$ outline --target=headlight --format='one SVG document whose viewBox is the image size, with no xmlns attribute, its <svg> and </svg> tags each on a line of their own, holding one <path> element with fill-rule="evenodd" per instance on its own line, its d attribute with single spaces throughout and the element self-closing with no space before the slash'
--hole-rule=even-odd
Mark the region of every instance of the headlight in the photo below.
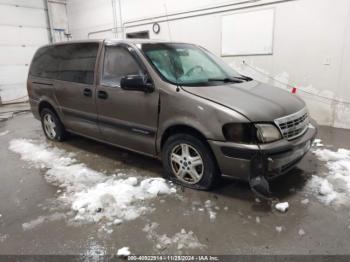
<svg viewBox="0 0 350 262">
<path fill-rule="evenodd" d="M 277 127 L 271 124 L 255 124 L 255 126 L 257 129 L 257 137 L 260 142 L 265 143 L 273 142 L 274 141 L 282 139 L 280 131 L 277 128 Z"/>
<path fill-rule="evenodd" d="M 250 123 L 230 123 L 224 125 L 222 130 L 225 138 L 228 141 L 232 142 L 249 144 L 257 142 L 256 141 L 256 129 L 254 125 Z"/>
</svg>

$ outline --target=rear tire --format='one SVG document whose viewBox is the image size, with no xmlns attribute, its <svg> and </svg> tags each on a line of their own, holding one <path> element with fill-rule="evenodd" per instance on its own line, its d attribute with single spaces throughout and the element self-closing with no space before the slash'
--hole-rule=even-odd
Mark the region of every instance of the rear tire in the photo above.
<svg viewBox="0 0 350 262">
<path fill-rule="evenodd" d="M 66 135 L 66 133 L 65 129 L 63 125 L 57 116 L 54 111 L 48 108 L 44 108 L 40 113 L 42 126 L 45 136 L 50 140 L 55 141 L 59 141 L 59 142 L 63 141 Z"/>
<path fill-rule="evenodd" d="M 163 146 L 162 155 L 162 159 L 164 170 L 164 177 L 176 183 L 190 188 L 202 190 L 208 190 L 216 184 L 220 176 L 220 173 L 213 155 L 208 145 L 200 139 L 190 134 L 177 134 L 168 138 Z"/>
</svg>

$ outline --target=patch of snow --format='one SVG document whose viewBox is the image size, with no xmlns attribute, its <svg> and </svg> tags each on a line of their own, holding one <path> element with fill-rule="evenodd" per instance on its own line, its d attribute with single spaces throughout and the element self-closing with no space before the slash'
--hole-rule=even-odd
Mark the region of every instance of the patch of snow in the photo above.
<svg viewBox="0 0 350 262">
<path fill-rule="evenodd" d="M 54 213 L 54 214 L 47 216 L 40 216 L 37 218 L 28 222 L 22 224 L 22 228 L 24 231 L 31 230 L 40 225 L 46 222 L 56 221 L 65 219 L 66 217 L 66 215 L 61 213 Z"/>
<path fill-rule="evenodd" d="M 7 135 L 10 131 L 6 130 L 7 131 L 0 132 L 0 137 L 3 136 Z"/>
<path fill-rule="evenodd" d="M 201 249 L 205 247 L 205 245 L 201 244 L 195 234 L 191 231 L 186 232 L 186 229 L 181 229 L 181 231 L 170 237 L 165 234 L 161 235 L 156 232 L 156 230 L 160 224 L 152 222 L 154 223 L 147 224 L 142 230 L 147 233 L 147 239 L 152 240 L 155 244 L 155 248 L 159 250 L 170 249 L 174 250 L 193 249 Z"/>
<path fill-rule="evenodd" d="M 300 237 L 301 236 L 304 236 L 306 234 L 304 230 L 303 229 L 299 229 L 298 233 Z"/>
<path fill-rule="evenodd" d="M 319 193 L 320 195 L 325 196 L 329 195 L 334 193 L 334 191 L 332 185 L 327 181 L 329 180 L 322 180 L 320 184 Z"/>
<path fill-rule="evenodd" d="M 305 200 L 301 200 L 301 202 L 303 205 L 307 205 L 309 203 L 309 199 L 303 199 Z"/>
<path fill-rule="evenodd" d="M 283 229 L 282 226 L 276 226 L 275 228 L 277 232 L 280 232 L 278 233 L 282 232 Z"/>
<path fill-rule="evenodd" d="M 260 221 L 260 217 L 256 217 L 256 223 L 260 223 L 261 219 Z"/>
<path fill-rule="evenodd" d="M 329 183 L 327 179 L 314 175 L 313 175 L 309 181 L 307 185 L 310 190 L 315 193 L 317 198 L 322 202 L 327 205 L 331 204 L 332 202 L 336 200 L 338 196 L 337 192 L 334 191 L 332 186 Z"/>
<path fill-rule="evenodd" d="M 317 158 L 320 160 L 326 162 L 330 161 L 334 161 L 349 160 L 350 158 L 350 150 L 340 148 L 336 151 L 332 151 L 328 149 L 318 149 L 312 152 L 317 156 Z"/>
<path fill-rule="evenodd" d="M 255 202 L 257 203 L 261 203 L 261 200 L 259 198 L 255 198 Z"/>
<path fill-rule="evenodd" d="M 122 223 L 122 220 L 117 218 L 117 220 L 116 218 L 113 222 L 114 225 L 118 225 Z"/>
<path fill-rule="evenodd" d="M 211 220 L 215 220 L 216 218 L 217 213 L 213 211 L 209 211 L 209 216 Z"/>
<path fill-rule="evenodd" d="M 100 261 L 102 256 L 105 256 L 107 253 L 107 251 L 105 247 L 94 241 L 90 242 L 88 242 L 88 244 L 86 252 L 84 253 L 84 257 L 88 258 L 85 260 L 87 261 Z"/>
<path fill-rule="evenodd" d="M 8 240 L 9 235 L 7 234 L 2 234 L 4 235 L 0 234 L 0 243 L 3 243 L 7 238 Z"/>
<path fill-rule="evenodd" d="M 117 256 L 123 256 L 125 257 L 130 255 L 131 253 L 129 249 L 129 247 L 125 247 L 118 249 L 117 254 Z"/>
<path fill-rule="evenodd" d="M 289 207 L 289 203 L 287 202 L 281 202 L 283 203 L 278 203 L 275 205 L 275 209 L 278 210 L 278 211 L 283 213 L 287 211 Z"/>
<path fill-rule="evenodd" d="M 312 129 L 315 129 L 315 126 L 310 123 L 309 123 L 308 127 Z"/>
<path fill-rule="evenodd" d="M 317 144 L 322 142 L 322 140 L 320 139 L 314 139 L 313 144 Z"/>
<path fill-rule="evenodd" d="M 226 205 L 224 208 L 225 212 L 226 211 L 229 209 Z"/>
<path fill-rule="evenodd" d="M 329 172 L 317 175 L 313 175 L 307 184 L 307 189 L 316 195 L 317 198 L 322 202 L 327 205 L 331 204 L 336 206 L 343 205 L 349 205 L 350 201 L 350 150 L 344 149 L 339 149 L 336 151 L 332 151 L 328 149 L 321 149 L 319 148 L 312 151 L 320 161 L 325 162 Z"/>
<path fill-rule="evenodd" d="M 217 213 L 214 211 L 213 210 L 214 205 L 211 200 L 206 200 L 205 203 L 205 207 L 209 215 L 210 220 L 215 220 L 216 218 Z"/>
<path fill-rule="evenodd" d="M 161 195 L 167 195 L 175 193 L 176 189 L 172 187 L 162 178 L 155 178 L 139 179 L 136 177 L 128 177 L 124 175 L 107 175 L 91 169 L 82 163 L 78 163 L 73 154 L 69 154 L 63 150 L 51 147 L 45 143 L 38 144 L 31 140 L 25 139 L 15 139 L 10 142 L 9 149 L 19 154 L 23 160 L 30 162 L 34 167 L 46 169 L 45 178 L 50 183 L 58 186 L 65 191 L 57 197 L 58 199 L 71 206 L 71 209 L 76 212 L 75 221 L 98 222 L 102 220 L 108 222 L 116 221 L 120 223 L 124 220 L 131 220 L 135 219 L 141 215 L 154 210 L 150 205 L 150 200 L 157 198 Z M 40 223 L 39 219 L 36 223 Z"/>
</svg>

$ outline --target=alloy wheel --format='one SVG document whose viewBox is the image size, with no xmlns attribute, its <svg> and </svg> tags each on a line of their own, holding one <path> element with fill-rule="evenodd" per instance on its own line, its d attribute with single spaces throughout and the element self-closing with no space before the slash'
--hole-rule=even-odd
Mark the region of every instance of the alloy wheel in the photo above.
<svg viewBox="0 0 350 262">
<path fill-rule="evenodd" d="M 189 184 L 195 184 L 199 182 L 202 178 L 204 173 L 204 167 L 203 160 L 201 156 L 197 150 L 192 146 L 188 144 L 182 143 L 175 146 L 172 151 L 170 156 L 171 166 L 174 173 L 177 178 L 182 181 Z"/>
</svg>

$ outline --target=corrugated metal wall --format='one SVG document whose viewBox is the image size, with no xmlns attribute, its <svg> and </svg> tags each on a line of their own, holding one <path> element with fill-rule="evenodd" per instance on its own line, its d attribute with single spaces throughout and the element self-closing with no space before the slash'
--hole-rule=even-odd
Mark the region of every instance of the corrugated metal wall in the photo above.
<svg viewBox="0 0 350 262">
<path fill-rule="evenodd" d="M 49 42 L 49 34 L 47 16 L 47 12 L 44 0 L 0 0 L 0 88 L 0 95 L 3 102 L 9 101 L 17 98 L 26 96 L 26 80 L 29 66 L 32 56 L 38 47 Z"/>
</svg>

